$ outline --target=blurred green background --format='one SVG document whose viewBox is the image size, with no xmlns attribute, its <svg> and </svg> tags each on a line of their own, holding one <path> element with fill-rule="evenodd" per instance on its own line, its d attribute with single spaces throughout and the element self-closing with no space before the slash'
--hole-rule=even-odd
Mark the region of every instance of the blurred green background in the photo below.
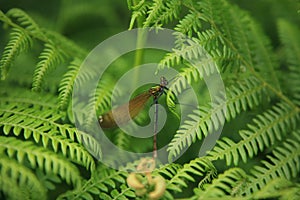
<svg viewBox="0 0 300 200">
<path fill-rule="evenodd" d="M 61 0 L 42 1 L 36 0 L 0 0 L 0 9 L 5 12 L 11 8 L 17 7 L 26 11 L 36 22 L 44 27 L 61 33 L 74 41 L 81 46 L 89 50 L 108 37 L 127 29 L 130 21 L 130 11 L 128 10 L 127 1 L 123 0 Z M 300 22 L 297 12 L 293 14 L 289 11 L 295 9 L 300 10 L 300 4 L 298 0 L 283 0 L 274 2 L 273 0 L 256 0 L 252 1 L 244 0 L 230 0 L 235 4 L 244 9 L 249 11 L 254 18 L 260 23 L 261 23 L 263 28 L 272 39 L 275 45 L 278 43 L 277 33 L 273 31 L 276 30 L 276 18 L 286 18 L 289 22 L 300 23 Z M 2 38 L 0 41 L 2 47 L 5 43 Z M 3 29 L 0 32 L 1 39 L 3 35 Z"/>
<path fill-rule="evenodd" d="M 0 9 L 4 12 L 12 8 L 21 8 L 26 12 L 40 25 L 45 28 L 58 32 L 75 41 L 79 45 L 87 50 L 91 49 L 101 41 L 119 32 L 127 29 L 130 18 L 130 14 L 128 10 L 126 1 L 114 0 L 61 0 L 63 1 L 56 0 L 46 1 L 30 0 L 26 1 L 22 0 L 0 0 Z M 2 47 L 5 43 L 2 38 L 1 41 L 0 39 L 1 45 Z M 1 36 L 3 36 L 3 30 L 1 30 Z"/>
</svg>

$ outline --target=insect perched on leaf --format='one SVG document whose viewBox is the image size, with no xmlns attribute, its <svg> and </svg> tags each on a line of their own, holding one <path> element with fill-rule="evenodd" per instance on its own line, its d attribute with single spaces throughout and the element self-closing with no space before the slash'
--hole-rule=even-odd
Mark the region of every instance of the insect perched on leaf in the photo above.
<svg viewBox="0 0 300 200">
<path fill-rule="evenodd" d="M 161 82 L 157 85 L 152 87 L 147 91 L 140 94 L 129 101 L 129 102 L 119 106 L 115 108 L 103 115 L 99 115 L 99 123 L 102 128 L 110 128 L 117 127 L 117 125 L 121 125 L 125 124 L 130 121 L 131 118 L 133 118 L 139 114 L 140 112 L 144 107 L 146 103 L 150 98 L 151 97 L 153 97 L 153 104 L 157 104 L 160 96 L 166 92 L 164 91 L 169 89 L 165 86 L 169 83 L 168 82 L 165 77 L 161 77 Z M 129 114 L 128 115 L 127 109 L 129 110 Z"/>
<path fill-rule="evenodd" d="M 157 157 L 156 137 L 157 131 L 158 109 L 158 100 L 161 95 L 165 93 L 168 88 L 166 87 L 168 83 L 167 79 L 165 77 L 161 77 L 160 83 L 155 86 L 151 87 L 148 91 L 145 92 L 140 94 L 129 101 L 129 102 L 119 106 L 115 108 L 103 115 L 99 115 L 99 123 L 102 128 L 112 128 L 118 126 L 116 125 L 121 125 L 125 124 L 130 121 L 131 118 L 133 118 L 139 114 L 139 113 L 144 107 L 146 103 L 150 98 L 151 97 L 153 97 L 153 102 L 155 106 L 154 115 L 154 124 L 153 153 L 153 157 Z M 126 111 L 128 110 L 129 112 Z"/>
</svg>

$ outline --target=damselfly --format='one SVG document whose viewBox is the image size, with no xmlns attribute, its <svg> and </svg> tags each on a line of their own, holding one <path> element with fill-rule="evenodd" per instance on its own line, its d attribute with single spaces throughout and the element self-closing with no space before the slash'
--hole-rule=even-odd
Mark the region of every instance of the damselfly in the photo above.
<svg viewBox="0 0 300 200">
<path fill-rule="evenodd" d="M 154 122 L 153 149 L 153 158 L 157 157 L 157 153 L 156 136 L 157 132 L 158 112 L 158 100 L 161 95 L 165 93 L 168 88 L 166 87 L 168 83 L 167 79 L 165 77 L 161 77 L 160 84 L 157 85 L 152 87 L 147 91 L 135 97 L 128 102 L 113 109 L 105 114 L 100 116 L 99 119 L 99 123 L 102 128 L 112 128 L 118 126 L 116 125 L 121 125 L 125 124 L 130 121 L 131 118 L 133 118 L 139 114 L 140 112 L 144 107 L 146 103 L 150 98 L 151 97 L 153 97 L 153 102 L 155 107 L 154 114 Z"/>
</svg>

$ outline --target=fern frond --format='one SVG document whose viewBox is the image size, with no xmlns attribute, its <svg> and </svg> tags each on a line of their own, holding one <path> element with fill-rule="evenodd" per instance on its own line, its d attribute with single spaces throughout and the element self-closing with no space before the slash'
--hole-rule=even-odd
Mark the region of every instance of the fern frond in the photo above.
<svg viewBox="0 0 300 200">
<path fill-rule="evenodd" d="M 129 30 L 133 29 L 133 28 L 135 21 L 137 21 L 138 18 L 146 15 L 147 14 L 147 10 L 148 10 L 151 4 L 149 3 L 151 2 L 139 1 L 141 2 L 137 5 L 133 7 L 131 7 L 133 10 L 131 17 L 131 19 L 129 25 Z M 142 5 L 139 5 L 140 4 Z"/>
<path fill-rule="evenodd" d="M 96 117 L 98 119 L 99 116 L 94 116 L 95 111 L 95 109 L 97 114 L 102 114 L 106 112 L 108 107 L 111 105 L 112 97 L 111 98 L 113 84 L 108 80 L 102 80 L 100 84 L 98 84 L 94 94 L 91 94 L 91 95 L 89 99 L 88 105 L 84 105 L 84 109 L 87 110 L 85 113 L 84 127 L 91 127 Z"/>
<path fill-rule="evenodd" d="M 235 118 L 237 114 L 238 114 L 249 109 L 253 109 L 256 106 L 261 102 L 261 97 L 266 94 L 266 90 L 265 85 L 261 84 L 257 79 L 251 76 L 243 80 L 239 81 L 236 82 L 236 85 L 232 85 L 232 86 L 227 88 L 226 91 L 226 95 L 227 101 L 226 105 L 227 107 L 226 118 L 228 121 Z"/>
<path fill-rule="evenodd" d="M 19 24 L 21 26 L 25 29 L 34 34 L 35 35 L 41 35 L 42 33 L 42 32 L 39 27 L 33 19 L 22 10 L 17 8 L 13 8 L 8 11 L 6 15 L 11 18 L 15 18 L 16 20 Z"/>
<path fill-rule="evenodd" d="M 113 140 L 114 144 L 119 148 L 123 149 L 127 149 L 131 146 L 130 139 L 127 134 L 120 130 L 116 130 L 115 132 L 114 130 L 113 136 L 114 134 Z"/>
<path fill-rule="evenodd" d="M 71 62 L 67 72 L 65 74 L 63 78 L 60 83 L 58 91 L 59 91 L 59 97 L 58 95 L 59 101 L 59 106 L 61 109 L 65 109 L 66 105 L 67 107 L 68 102 L 73 90 L 73 88 L 75 81 L 77 75 L 81 64 L 81 61 L 78 59 L 76 59 Z"/>
<path fill-rule="evenodd" d="M 201 9 L 204 15 L 211 24 L 216 26 L 216 30 L 218 30 L 217 26 L 219 25 L 223 29 L 219 31 L 222 33 L 224 41 L 230 42 L 233 47 L 238 50 L 239 54 L 243 56 L 241 57 L 246 60 L 252 66 L 253 66 L 251 57 L 251 53 L 249 45 L 250 45 L 248 40 L 247 33 L 248 29 L 247 25 L 250 21 L 249 17 L 235 6 L 230 5 L 226 0 L 218 1 L 214 0 L 212 1 L 206 0 L 199 4 Z"/>
<path fill-rule="evenodd" d="M 198 12 L 189 11 L 191 12 L 183 17 L 182 21 L 181 19 L 174 29 L 175 30 L 184 34 L 186 34 L 190 37 L 192 37 L 193 33 L 198 33 L 198 31 L 201 27 L 202 25 L 200 20 L 200 16 Z"/>
<path fill-rule="evenodd" d="M 179 0 L 171 0 L 167 2 L 165 2 L 161 0 L 154 0 L 153 4 L 149 7 L 148 14 L 148 15 L 144 23 L 144 27 L 148 27 L 153 24 L 153 27 L 159 27 L 163 25 L 164 23 L 168 23 L 171 20 L 178 18 L 179 13 L 181 6 L 181 1 Z"/>
<path fill-rule="evenodd" d="M 250 16 L 246 12 L 242 11 L 236 6 L 230 4 L 225 0 L 220 1 L 212 0 L 214 1 L 207 0 L 200 3 L 200 7 L 203 11 L 203 14 L 210 24 L 212 24 L 213 28 L 221 33 L 220 35 L 226 46 L 230 48 L 232 52 L 235 52 L 239 60 L 246 65 L 249 70 L 256 75 L 257 75 L 254 71 L 255 69 L 264 80 L 278 90 L 280 89 L 278 78 L 275 70 L 278 65 L 276 61 L 274 61 L 274 54 L 271 49 L 268 39 L 262 32 L 258 26 Z"/>
<path fill-rule="evenodd" d="M 299 66 L 300 56 L 300 48 L 298 45 L 300 42 L 300 40 L 298 36 L 300 32 L 298 28 L 297 30 L 297 27 L 290 23 L 282 19 L 278 21 L 278 28 L 280 39 L 284 47 L 284 51 L 286 52 L 287 62 L 292 66 Z"/>
<path fill-rule="evenodd" d="M 82 145 L 75 142 L 75 136 L 78 141 L 90 148 L 100 157 L 101 151 L 99 144 L 94 138 L 88 135 L 66 125 L 59 124 L 57 121 L 61 120 L 65 116 L 53 109 L 54 105 L 48 107 L 39 107 L 33 106 L 31 101 L 27 100 L 28 98 L 24 97 L 23 103 L 14 102 L 0 103 L 0 114 L 1 118 L 0 125 L 2 127 L 4 135 L 12 134 L 16 136 L 23 135 L 25 139 L 32 138 L 37 143 L 42 142 L 43 147 L 48 147 L 49 143 L 55 152 L 62 152 L 64 156 L 69 156 L 73 161 L 93 170 L 95 166 L 93 158 Z M 35 96 L 31 93 L 35 99 L 39 99 L 42 101 L 39 95 Z M 65 136 L 68 136 L 74 140 L 69 139 Z M 7 101 L 9 99 L 2 99 Z"/>
<path fill-rule="evenodd" d="M 67 56 L 68 57 L 75 58 L 79 58 L 77 59 L 81 60 L 87 56 L 88 52 L 84 49 L 71 40 L 56 32 L 46 29 L 42 29 L 44 34 L 51 42 L 55 43 L 56 47 L 62 49 Z"/>
<path fill-rule="evenodd" d="M 0 62 L 0 72 L 1 80 L 2 80 L 6 79 L 8 72 L 10 66 L 18 55 L 32 47 L 32 40 L 27 33 L 17 28 L 13 28 L 11 33 L 10 36 L 8 44 L 5 46 L 4 51 L 1 57 Z"/>
<path fill-rule="evenodd" d="M 300 82 L 299 78 L 300 70 L 300 49 L 299 44 L 300 46 L 300 41 L 299 37 L 300 31 L 297 27 L 284 20 L 279 20 L 278 23 L 278 29 L 281 42 L 283 46 L 283 49 L 285 53 L 286 61 L 288 65 L 289 72 L 288 73 L 288 77 L 283 80 L 285 85 L 287 86 L 287 89 L 296 100 L 296 102 L 300 100 Z M 296 105 L 300 105 L 299 103 Z"/>
<path fill-rule="evenodd" d="M 167 183 L 169 179 L 171 179 L 182 169 L 182 165 L 173 163 L 171 163 L 169 164 L 163 165 L 156 169 L 153 173 L 154 176 L 158 175 L 158 174 L 164 177 L 167 181 Z M 168 187 L 163 196 L 163 199 L 174 199 L 174 198 L 171 192 L 175 191 L 172 189 L 168 189 Z M 172 187 L 173 186 L 169 187 L 172 188 Z"/>
<path fill-rule="evenodd" d="M 111 101 L 112 88 L 113 90 L 112 86 L 113 84 L 108 80 L 103 80 L 97 87 L 96 89 L 94 103 L 95 103 L 95 107 L 97 111 L 100 111 L 100 113 L 106 112 L 104 111 L 110 106 L 112 99 Z"/>
<path fill-rule="evenodd" d="M 208 160 L 204 158 L 196 158 L 183 166 L 181 169 L 177 170 L 177 172 L 167 183 L 167 190 L 175 191 L 176 192 L 180 192 L 182 191 L 181 187 L 186 187 L 188 186 L 186 182 L 187 181 L 195 182 L 195 177 L 200 176 L 200 177 L 205 175 L 205 173 L 212 171 L 216 172 L 216 170 L 212 163 Z"/>
<path fill-rule="evenodd" d="M 219 126 L 224 123 L 225 120 L 229 121 L 231 118 L 235 118 L 242 110 L 247 110 L 249 106 L 251 108 L 259 103 L 260 96 L 264 87 L 255 79 L 251 77 L 240 83 L 240 85 L 230 87 L 226 90 L 228 94 L 226 100 L 220 99 L 216 102 L 211 104 L 211 108 L 209 107 L 202 107 L 198 110 L 194 110 L 193 114 L 189 115 L 189 119 L 185 121 L 183 125 L 181 126 L 168 146 L 169 158 L 170 159 L 179 155 L 184 148 L 189 146 L 197 140 L 201 140 L 203 136 L 205 137 L 214 130 L 218 130 Z"/>
<path fill-rule="evenodd" d="M 46 43 L 44 48 L 42 52 L 39 57 L 41 59 L 37 65 L 34 73 L 33 78 L 32 88 L 35 92 L 36 91 L 40 90 L 43 80 L 44 76 L 48 73 L 53 70 L 60 64 L 64 61 L 64 52 L 56 48 L 53 44 L 47 43 Z"/>
<path fill-rule="evenodd" d="M 37 146 L 30 142 L 26 141 L 22 141 L 12 137 L 6 137 L 0 136 L 0 151 L 5 152 L 7 155 L 11 159 L 16 157 L 18 162 L 22 164 L 26 163 L 28 161 L 30 165 L 33 169 L 38 168 L 45 171 L 47 173 L 52 173 L 57 174 L 65 180 L 69 184 L 71 183 L 75 185 L 80 183 L 81 179 L 78 169 L 74 165 L 69 162 L 66 162 L 64 158 L 59 156 L 59 155 L 44 148 Z"/>
<path fill-rule="evenodd" d="M 285 179 L 281 178 L 277 178 L 267 182 L 265 186 L 258 191 L 257 191 L 252 195 L 251 196 L 255 199 L 268 199 L 273 198 L 271 199 L 289 200 L 295 200 L 299 199 L 300 195 L 300 187 L 295 186 L 293 183 Z"/>
<path fill-rule="evenodd" d="M 186 67 L 188 68 L 183 68 L 181 72 L 176 76 L 174 80 L 170 86 L 166 96 L 166 101 L 167 105 L 171 112 L 172 112 L 172 110 L 175 106 L 175 97 L 182 93 L 188 86 L 188 84 L 191 84 L 193 80 L 194 81 L 197 82 L 199 78 L 199 73 L 197 69 L 193 67 Z M 175 112 L 173 113 L 177 115 Z"/>
<path fill-rule="evenodd" d="M 173 178 L 178 172 L 181 168 L 182 170 L 182 165 L 174 163 L 169 163 L 171 164 L 162 165 L 164 166 L 158 166 L 160 167 L 153 172 L 158 173 L 164 176 L 169 178 Z"/>
<path fill-rule="evenodd" d="M 218 177 L 213 180 L 211 184 L 207 185 L 206 186 L 204 190 L 198 189 L 196 191 L 196 196 L 192 197 L 201 200 L 202 199 L 209 199 L 227 197 L 229 196 L 233 198 L 238 197 L 242 197 L 242 193 L 247 186 L 248 181 L 248 177 L 244 171 L 242 169 L 238 168 L 231 168 L 218 176 Z"/>
<path fill-rule="evenodd" d="M 274 51 L 272 49 L 269 39 L 266 35 L 264 35 L 262 30 L 254 20 L 251 20 L 249 24 L 248 24 L 250 31 L 248 31 L 248 35 L 250 46 L 250 50 L 252 53 L 253 65 L 254 69 L 258 72 L 260 76 L 264 78 L 264 80 L 270 84 L 275 88 L 280 91 L 281 89 L 280 87 L 278 74 L 276 73 L 276 69 L 277 71 L 279 65 L 275 57 Z"/>
<path fill-rule="evenodd" d="M 218 141 L 217 144 L 213 150 L 209 152 L 209 155 L 213 160 L 218 159 L 225 159 L 228 166 L 233 162 L 236 166 L 239 161 L 240 156 L 245 163 L 248 157 L 252 158 L 253 156 L 258 154 L 259 151 L 263 151 L 267 147 L 269 147 L 274 144 L 276 140 L 281 140 L 286 133 L 287 130 L 293 129 L 296 125 L 296 119 L 299 118 L 299 113 L 286 104 L 278 104 L 278 105 L 267 111 L 263 114 L 256 117 L 253 121 L 256 125 L 249 124 L 248 126 L 249 130 L 244 130 L 240 131 L 240 135 L 242 139 L 237 143 L 228 138 L 224 138 Z"/>
<path fill-rule="evenodd" d="M 57 127 L 52 127 L 46 124 L 44 126 L 45 120 L 47 124 L 48 119 L 39 118 L 34 115 L 37 113 L 28 113 L 28 108 L 25 113 L 23 109 L 19 111 L 14 110 L 14 112 L 6 110 L 0 109 L 1 114 L 3 119 L 4 120 L 0 122 L 0 126 L 2 126 L 4 134 L 8 135 L 11 131 L 16 137 L 22 133 L 26 139 L 33 138 L 36 143 L 41 141 L 44 147 L 47 147 L 49 143 L 50 143 L 55 153 L 61 151 L 65 156 L 69 156 L 74 161 L 88 168 L 94 169 L 94 161 L 90 154 L 80 145 L 58 134 Z M 19 107 L 15 109 L 20 109 Z"/>
<path fill-rule="evenodd" d="M 59 133 L 66 138 L 70 138 L 72 141 L 77 142 L 80 144 L 84 145 L 84 147 L 98 159 L 102 159 L 102 152 L 100 144 L 94 137 L 87 133 L 79 130 L 66 124 L 62 125 L 59 124 L 58 127 Z M 82 161 L 84 161 L 83 163 L 85 164 L 88 169 L 89 167 L 92 172 L 95 167 L 95 164 L 92 158 L 93 157 L 87 156 L 89 157 L 82 157 Z M 82 152 L 83 153 L 82 155 L 86 154 Z M 75 154 L 76 156 L 76 152 L 75 150 Z"/>
<path fill-rule="evenodd" d="M 204 178 L 201 180 L 200 181 L 198 184 L 198 188 L 199 188 L 203 189 L 207 183 L 208 184 L 211 183 L 214 178 L 216 178 L 217 174 L 217 171 L 211 170 L 212 171 L 208 171 Z"/>
<path fill-rule="evenodd" d="M 253 178 L 250 178 L 251 183 L 248 187 L 248 192 L 255 192 L 264 187 L 267 183 L 273 179 L 280 178 L 284 178 L 289 180 L 293 178 L 297 177 L 300 171 L 300 132 L 299 130 L 293 133 L 293 137 L 286 140 L 283 145 L 278 147 L 272 152 L 273 156 L 267 155 L 268 161 L 261 161 L 264 167 L 260 166 L 255 166 L 252 171 Z"/>
<path fill-rule="evenodd" d="M 126 177 L 127 173 L 123 171 L 119 171 L 111 169 L 104 169 L 99 167 L 97 170 L 97 173 L 93 173 L 96 175 L 84 183 L 81 188 L 79 188 L 76 190 L 68 192 L 59 196 L 58 199 L 90 199 L 94 197 L 92 196 L 97 196 L 101 199 L 118 199 L 114 197 L 116 197 L 120 195 L 119 188 L 123 194 L 124 195 L 130 197 L 134 194 L 131 189 L 124 185 L 126 182 Z"/>
<path fill-rule="evenodd" d="M 218 69 L 216 65 L 215 66 L 215 61 L 213 57 L 211 57 L 201 45 L 201 41 L 198 40 L 200 39 L 194 38 L 190 39 L 182 38 L 183 40 L 182 42 L 178 41 L 180 47 L 173 49 L 174 52 L 166 54 L 165 58 L 161 60 L 158 66 L 158 70 L 161 70 L 167 67 L 168 68 L 175 65 L 180 63 L 181 62 L 186 62 L 188 66 L 195 68 L 194 66 L 197 66 L 198 71 L 200 78 L 203 78 L 204 76 L 208 76 L 218 71 Z M 182 36 L 177 36 L 180 37 Z"/>
<path fill-rule="evenodd" d="M 46 199 L 46 190 L 31 170 L 22 165 L 21 165 L 14 160 L 9 158 L 1 152 L 0 153 L 0 190 L 3 191 L 7 198 L 16 200 L 19 199 L 29 198 L 36 199 Z"/>
</svg>

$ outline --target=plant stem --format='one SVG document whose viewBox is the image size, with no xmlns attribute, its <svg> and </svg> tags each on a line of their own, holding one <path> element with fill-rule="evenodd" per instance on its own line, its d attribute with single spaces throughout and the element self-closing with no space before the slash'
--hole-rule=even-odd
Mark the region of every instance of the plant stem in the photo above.
<svg viewBox="0 0 300 200">
<path fill-rule="evenodd" d="M 137 28 L 141 28 L 139 29 L 137 31 L 137 37 L 136 50 L 134 63 L 134 67 L 138 66 L 142 63 L 144 50 L 143 51 L 143 46 L 144 46 L 147 35 L 145 30 L 143 28 L 142 30 L 143 26 L 144 16 L 139 16 L 137 19 Z M 139 70 L 135 70 L 134 76 L 133 79 L 134 83 L 136 83 L 138 79 L 139 75 Z M 133 0 L 134 7 L 135 6 L 139 3 L 139 0 Z"/>
</svg>

